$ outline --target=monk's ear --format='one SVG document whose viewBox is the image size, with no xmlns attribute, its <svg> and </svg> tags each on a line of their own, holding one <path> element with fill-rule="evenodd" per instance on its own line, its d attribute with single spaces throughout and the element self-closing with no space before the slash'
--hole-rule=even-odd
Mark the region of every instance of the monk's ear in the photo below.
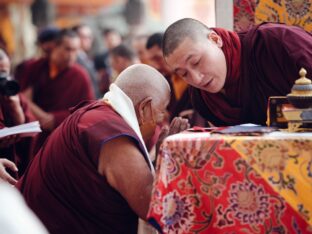
<svg viewBox="0 0 312 234">
<path fill-rule="evenodd" d="M 216 32 L 212 31 L 211 31 L 207 36 L 209 40 L 215 43 L 220 49 L 223 45 L 223 43 L 222 39 Z"/>
<path fill-rule="evenodd" d="M 140 102 L 138 106 L 139 114 L 140 118 L 146 118 L 148 114 L 152 113 L 151 112 L 152 105 L 151 101 L 152 103 L 152 97 L 147 97 L 145 98 L 141 101 Z"/>
</svg>

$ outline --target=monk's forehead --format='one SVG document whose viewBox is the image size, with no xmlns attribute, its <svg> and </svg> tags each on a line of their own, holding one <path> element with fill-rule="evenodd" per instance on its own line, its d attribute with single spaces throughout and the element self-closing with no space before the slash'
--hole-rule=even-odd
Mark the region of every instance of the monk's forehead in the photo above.
<svg viewBox="0 0 312 234">
<path fill-rule="evenodd" d="M 197 33 L 199 34 L 194 35 L 196 34 L 188 35 L 184 35 L 184 37 L 181 37 L 179 41 L 173 49 L 171 53 L 166 56 L 165 57 L 165 58 L 168 57 L 177 50 L 181 48 L 181 47 L 185 47 L 185 45 L 187 41 L 195 44 L 196 43 L 207 40 L 207 38 L 206 34 L 202 33 Z M 190 43 L 187 43 L 187 45 L 190 45 Z"/>
<path fill-rule="evenodd" d="M 202 28 L 196 29 L 192 29 L 187 33 L 185 33 L 181 34 L 181 36 L 178 41 L 180 42 L 176 44 L 178 45 L 177 46 L 181 44 L 187 39 L 192 40 L 190 41 L 197 42 L 202 41 L 207 39 L 207 35 L 209 34 L 209 31 L 201 27 Z"/>
</svg>

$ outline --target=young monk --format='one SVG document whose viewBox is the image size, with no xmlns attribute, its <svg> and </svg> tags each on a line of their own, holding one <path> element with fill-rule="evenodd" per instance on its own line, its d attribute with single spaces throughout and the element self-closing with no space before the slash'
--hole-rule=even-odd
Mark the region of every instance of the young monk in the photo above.
<svg viewBox="0 0 312 234">
<path fill-rule="evenodd" d="M 187 83 L 192 86 L 191 91 L 191 97 L 194 107 L 209 121 L 216 125 L 232 125 L 250 122 L 264 125 L 266 121 L 266 112 L 269 96 L 285 96 L 290 92 L 295 80 L 299 78 L 299 70 L 303 67 L 307 70 L 308 76 L 312 77 L 312 35 L 299 27 L 268 23 L 258 25 L 246 32 L 236 33 L 220 28 L 210 28 L 195 19 L 186 18 L 178 21 L 169 26 L 165 32 L 163 42 L 163 54 L 168 65 L 175 73 L 184 78 Z"/>
</svg>

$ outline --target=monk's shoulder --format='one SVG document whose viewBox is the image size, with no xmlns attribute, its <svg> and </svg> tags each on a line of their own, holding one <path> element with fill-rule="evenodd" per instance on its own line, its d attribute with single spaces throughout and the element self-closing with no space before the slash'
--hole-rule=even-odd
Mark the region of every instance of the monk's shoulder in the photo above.
<svg viewBox="0 0 312 234">
<path fill-rule="evenodd" d="M 306 33 L 302 28 L 295 26 L 286 25 L 281 23 L 264 23 L 266 24 L 262 24 L 258 27 L 257 32 L 258 37 L 263 37 L 261 38 L 276 40 L 282 42 L 286 40 L 293 39 L 292 37 L 303 33 L 306 34 Z"/>
<path fill-rule="evenodd" d="M 115 134 L 132 133 L 133 131 L 129 126 L 118 113 L 113 110 L 111 106 L 108 105 L 101 101 L 98 101 L 98 103 L 97 107 L 92 109 L 92 110 L 85 112 L 81 117 L 79 121 L 79 125 L 80 131 L 88 131 L 93 130 L 104 129 L 104 131 L 110 132 L 113 134 Z"/>
</svg>

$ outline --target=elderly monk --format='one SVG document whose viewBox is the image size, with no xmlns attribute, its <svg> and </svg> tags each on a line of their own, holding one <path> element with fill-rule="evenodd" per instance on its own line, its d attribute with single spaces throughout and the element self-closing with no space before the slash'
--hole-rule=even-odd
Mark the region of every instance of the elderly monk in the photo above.
<svg viewBox="0 0 312 234">
<path fill-rule="evenodd" d="M 152 188 L 154 170 L 144 143 L 153 135 L 157 124 L 162 123 L 167 104 L 170 96 L 170 88 L 164 77 L 155 69 L 147 65 L 137 64 L 129 67 L 120 74 L 102 100 L 94 101 L 74 107 L 72 114 L 53 132 L 36 156 L 28 170 L 17 185 L 29 205 L 42 221 L 51 233 L 137 233 L 138 217 L 146 219 Z M 188 121 L 176 117 L 171 124 L 169 132 L 175 133 L 188 127 Z"/>
<path fill-rule="evenodd" d="M 264 125 L 266 120 L 266 110 L 269 96 L 283 96 L 289 93 L 294 82 L 298 77 L 298 73 L 301 67 L 307 68 L 308 74 L 312 75 L 312 35 L 299 27 L 268 23 L 258 25 L 246 32 L 238 33 L 232 32 L 219 28 L 209 28 L 197 20 L 186 18 L 178 21 L 169 26 L 165 33 L 163 43 L 163 51 L 166 62 L 174 72 L 185 79 L 191 86 L 191 97 L 194 107 L 209 121 L 216 125 L 232 125 L 250 122 Z"/>
</svg>

